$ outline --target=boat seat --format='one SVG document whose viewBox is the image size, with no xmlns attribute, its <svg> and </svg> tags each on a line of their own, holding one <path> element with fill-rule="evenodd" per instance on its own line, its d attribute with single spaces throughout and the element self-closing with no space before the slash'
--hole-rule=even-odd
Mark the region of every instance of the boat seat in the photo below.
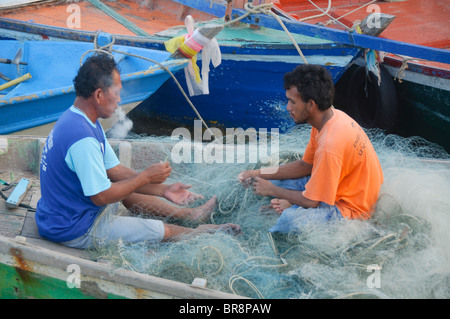
<svg viewBox="0 0 450 319">
<path fill-rule="evenodd" d="M 77 257 L 85 259 L 89 259 L 84 251 L 84 250 L 73 248 L 67 247 L 61 244 L 56 243 L 48 240 L 40 236 L 38 230 L 35 219 L 35 212 L 28 210 L 25 218 L 22 230 L 19 237 L 15 238 L 27 243 L 63 253 Z"/>
<path fill-rule="evenodd" d="M 58 243 L 52 242 L 46 239 L 39 235 L 38 228 L 36 224 L 35 217 L 35 212 L 28 210 L 24 220 L 22 229 L 20 233 L 19 239 L 27 243 L 35 245 L 55 251 L 61 252 L 67 254 L 77 257 L 85 259 L 90 259 L 87 255 L 85 251 L 81 249 L 71 248 Z M 117 214 L 124 216 L 131 216 L 127 209 L 122 206 L 123 205 L 118 205 Z"/>
</svg>

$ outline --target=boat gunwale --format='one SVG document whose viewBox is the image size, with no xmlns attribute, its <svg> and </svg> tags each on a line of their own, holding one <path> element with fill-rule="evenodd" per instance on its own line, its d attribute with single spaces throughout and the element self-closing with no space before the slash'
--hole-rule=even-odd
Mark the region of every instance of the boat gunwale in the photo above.
<svg viewBox="0 0 450 319">
<path fill-rule="evenodd" d="M 77 30 L 35 23 L 0 17 L 0 29 L 4 29 L 21 32 L 42 35 L 49 37 L 85 42 L 93 42 L 98 32 L 81 30 Z M 169 36 L 160 36 L 158 35 L 149 37 L 137 36 L 131 36 L 116 34 L 110 34 L 115 39 L 115 43 L 119 45 L 130 46 L 132 45 L 137 47 L 153 49 L 160 49 L 164 47 L 164 42 L 173 38 Z M 276 50 L 280 49 L 293 50 L 294 54 L 298 54 L 293 44 L 282 43 L 278 43 L 251 41 L 243 39 L 235 38 L 226 41 L 233 41 L 237 44 L 227 43 L 219 43 L 221 47 L 231 48 L 235 49 L 240 48 L 244 49 L 249 48 L 264 47 L 264 49 L 272 49 Z M 355 49 L 360 49 L 347 44 L 320 38 L 314 38 L 317 40 L 322 40 L 324 43 L 298 43 L 298 46 L 303 50 L 338 49 L 342 48 Z"/>
<path fill-rule="evenodd" d="M 31 92 L 27 94 L 18 95 L 10 97 L 8 97 L 8 93 L 0 99 L 0 107 L 10 105 L 18 104 L 32 100 L 41 99 L 67 94 L 74 92 L 74 85 L 68 85 L 70 86 L 59 87 L 38 91 Z M 162 74 L 167 71 L 159 65 L 156 64 L 151 66 L 147 69 L 134 72 L 125 73 L 120 75 L 123 83 L 142 78 L 148 77 L 149 75 L 153 76 Z M 177 60 L 166 60 L 159 63 L 166 67 L 172 72 L 176 69 L 176 71 L 188 65 L 187 59 L 179 59 Z M 14 91 L 12 90 L 10 93 Z"/>
<path fill-rule="evenodd" d="M 244 297 L 229 293 L 157 277 L 121 268 L 111 269 L 111 265 L 82 258 L 68 254 L 56 251 L 34 244 L 27 243 L 25 238 L 20 236 L 15 238 L 11 238 L 0 235 L 0 255 L 7 260 L 12 258 L 12 262 L 1 262 L 8 266 L 15 267 L 18 271 L 23 270 L 33 272 L 39 274 L 40 267 L 45 266 L 65 272 L 70 275 L 67 271 L 69 265 L 79 265 L 81 272 L 81 280 L 85 277 L 97 278 L 101 280 L 131 287 L 139 291 L 140 296 L 146 291 L 176 298 L 213 299 L 247 299 Z M 61 279 L 56 276 L 53 279 Z"/>
</svg>

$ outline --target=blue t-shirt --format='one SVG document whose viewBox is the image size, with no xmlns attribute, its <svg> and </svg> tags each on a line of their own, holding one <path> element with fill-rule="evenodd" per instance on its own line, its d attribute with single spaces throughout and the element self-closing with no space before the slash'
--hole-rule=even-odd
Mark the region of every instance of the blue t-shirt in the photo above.
<svg viewBox="0 0 450 319">
<path fill-rule="evenodd" d="M 102 208 L 94 204 L 89 197 L 106 190 L 111 186 L 111 182 L 107 176 L 106 170 L 120 164 L 118 159 L 107 140 L 104 132 L 99 122 L 92 123 L 85 114 L 72 106 L 58 120 L 48 137 L 42 153 L 40 168 L 41 198 L 38 203 L 35 216 L 40 235 L 50 240 L 59 242 L 72 240 L 86 233 Z"/>
</svg>

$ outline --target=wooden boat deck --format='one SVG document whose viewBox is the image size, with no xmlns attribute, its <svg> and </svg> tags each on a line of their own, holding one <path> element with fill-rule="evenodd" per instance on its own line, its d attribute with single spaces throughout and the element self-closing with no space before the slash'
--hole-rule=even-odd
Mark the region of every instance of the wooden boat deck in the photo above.
<svg viewBox="0 0 450 319">
<path fill-rule="evenodd" d="M 426 1 L 422 0 L 386 1 L 377 1 L 370 5 L 363 7 L 358 10 L 351 13 L 350 12 L 362 6 L 371 2 L 370 0 L 335 0 L 331 2 L 330 15 L 349 27 L 351 27 L 353 22 L 357 20 L 362 20 L 368 13 L 374 10 L 396 16 L 394 20 L 379 37 L 384 38 L 421 45 L 439 48 L 450 48 L 450 23 L 448 19 L 450 12 L 450 7 L 447 0 L 440 0 Z M 300 19 L 303 19 L 321 13 L 309 1 L 301 0 L 277 0 L 279 1 L 272 1 L 286 12 Z M 323 16 L 312 19 L 303 21 L 313 24 L 330 20 L 330 16 Z M 315 0 L 314 3 L 321 8 L 325 10 L 328 4 L 328 0 Z M 334 23 L 333 27 L 339 28 L 338 24 Z"/>
<path fill-rule="evenodd" d="M 330 15 L 349 27 L 357 20 L 362 20 L 367 14 L 373 10 L 394 15 L 397 17 L 379 37 L 421 45 L 439 48 L 450 48 L 450 23 L 448 19 L 450 12 L 450 7 L 447 0 L 426 1 L 422 0 L 386 1 L 376 1 L 370 6 L 360 7 L 371 2 L 370 0 L 333 0 L 331 4 Z M 100 30 L 114 34 L 133 35 L 132 32 L 88 1 L 82 1 L 70 4 L 64 1 L 42 2 L 15 9 L 0 9 L 1 17 L 33 22 L 48 25 L 67 28 L 71 14 L 75 12 L 68 9 L 68 5 L 77 5 L 80 10 L 80 25 L 72 28 L 90 31 L 96 31 Z M 196 21 L 208 20 L 215 17 L 210 14 L 187 7 L 173 1 L 159 0 L 146 1 L 130 0 L 121 0 L 119 1 L 104 1 L 110 8 L 150 34 L 154 34 L 176 25 L 184 25 L 184 17 L 188 14 L 193 16 Z M 308 0 L 274 0 L 273 3 L 294 18 L 303 19 L 321 13 Z M 304 21 L 312 24 L 323 23 L 331 19 L 328 15 Z M 315 5 L 326 10 L 329 0 L 314 0 Z M 343 28 L 339 24 L 333 23 L 332 27 Z"/>
<path fill-rule="evenodd" d="M 206 288 L 205 282 L 201 280 L 188 284 L 144 274 L 120 268 L 112 269 L 108 262 L 100 260 L 92 260 L 84 250 L 71 248 L 43 239 L 38 233 L 33 210 L 22 207 L 12 209 L 6 206 L 6 200 L 0 200 L 0 272 L 4 277 L 0 283 L 0 296 L 8 298 L 149 298 L 181 298 L 198 299 L 245 298 L 238 295 Z M 27 192 L 21 203 L 35 208 L 40 196 L 38 172 L 41 151 L 46 138 L 26 136 L 0 135 L 0 179 L 13 185 L 22 178 L 28 178 L 33 185 Z M 145 142 L 137 147 L 140 156 L 132 156 L 131 143 L 117 140 L 111 144 L 119 154 L 119 160 L 127 166 L 142 165 L 143 158 L 163 157 L 156 147 Z M 78 265 L 81 270 L 81 289 L 71 289 L 66 283 L 69 274 L 67 269 L 69 265 Z M 3 194 L 7 198 L 14 189 L 5 189 L 6 185 L 0 185 Z M 125 213 L 119 209 L 118 214 Z"/>
<path fill-rule="evenodd" d="M 450 23 L 448 19 L 450 12 L 450 7 L 447 0 L 426 1 L 422 0 L 392 0 L 371 2 L 371 0 L 332 0 L 329 14 L 350 28 L 354 21 L 361 20 L 370 12 L 374 11 L 395 15 L 395 19 L 379 37 L 415 44 L 444 49 L 450 48 Z M 74 3 L 66 3 L 66 1 L 49 1 L 37 1 L 24 7 L 0 9 L 0 17 L 58 27 L 97 32 L 102 31 L 114 34 L 130 36 L 135 34 L 120 23 L 88 1 L 82 1 Z M 196 21 L 203 21 L 216 18 L 211 14 L 190 8 L 174 1 L 160 0 L 119 0 L 115 1 L 102 1 L 118 14 L 148 34 L 153 35 L 178 25 L 184 25 L 184 19 L 187 14 L 192 15 Z M 297 19 L 301 19 L 319 14 L 321 12 L 307 0 L 274 0 L 270 1 L 287 14 Z M 450 70 L 450 64 L 420 60 L 421 64 L 435 69 Z M 326 22 L 331 19 L 328 15 L 303 21 L 313 24 Z M 314 0 L 315 4 L 324 10 L 328 7 L 328 0 Z M 79 25 L 71 25 L 76 13 L 79 17 Z M 334 23 L 328 26 L 339 29 L 343 29 L 342 24 Z M 78 12 L 71 9 L 70 5 L 76 6 Z"/>
<path fill-rule="evenodd" d="M 49 241 L 43 238 L 39 235 L 35 220 L 35 214 L 33 210 L 24 207 L 10 208 L 6 206 L 6 200 L 0 201 L 0 235 L 45 248 L 80 258 L 87 259 L 85 253 L 81 250 L 68 247 L 55 243 Z M 23 177 L 29 179 L 33 186 L 27 192 L 21 203 L 22 204 L 35 208 L 40 197 L 40 191 L 39 182 L 37 176 L 29 172 L 22 172 L 16 181 Z M 0 174 L 0 179 L 7 181 L 10 177 L 10 172 L 3 170 Z M 1 192 L 8 198 L 14 188 L 14 187 Z M 7 185 L 2 185 L 0 189 L 5 189 Z M 13 181 L 12 185 L 16 184 Z"/>
<path fill-rule="evenodd" d="M 301 20 L 322 13 L 307 0 L 274 0 L 273 3 L 289 15 L 304 22 L 312 24 L 323 23 L 327 23 L 332 17 L 339 20 L 342 24 L 334 22 L 326 26 L 338 29 L 344 29 L 344 25 L 350 28 L 356 20 L 362 21 L 369 12 L 377 12 L 389 14 L 396 17 L 390 24 L 378 37 L 381 38 L 442 49 L 450 49 L 450 22 L 448 18 L 450 14 L 450 6 L 448 0 L 435 0 L 431 1 L 417 0 L 396 0 L 376 1 L 370 4 L 371 0 L 332 0 L 330 9 L 327 15 L 311 19 Z M 426 66 L 442 70 L 450 70 L 450 64 L 421 60 L 420 63 Z M 314 0 L 313 2 L 319 7 L 326 11 L 328 4 L 328 0 Z"/>
<path fill-rule="evenodd" d="M 183 6 L 175 2 L 164 0 L 147 1 L 149 5 L 144 5 L 137 1 L 124 1 L 104 2 L 111 8 L 119 14 L 151 35 L 177 25 L 184 25 L 184 17 L 188 14 L 192 16 L 196 21 L 200 21 L 212 19 L 214 17 L 206 13 Z M 36 23 L 66 28 L 69 27 L 67 22 L 72 11 L 67 12 L 69 3 L 49 3 L 32 5 L 14 10 L 10 9 L 0 10 L 0 17 L 15 19 L 23 21 L 32 21 Z M 101 30 L 112 34 L 129 35 L 135 35 L 134 33 L 99 9 L 88 1 L 72 3 L 80 8 L 80 20 L 81 24 L 77 29 L 95 32 Z"/>
</svg>

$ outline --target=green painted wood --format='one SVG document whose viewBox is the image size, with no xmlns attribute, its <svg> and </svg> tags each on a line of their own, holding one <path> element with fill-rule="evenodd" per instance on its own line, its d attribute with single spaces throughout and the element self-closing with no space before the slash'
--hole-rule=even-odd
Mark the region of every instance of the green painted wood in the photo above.
<svg viewBox="0 0 450 319">
<path fill-rule="evenodd" d="M 60 280 L 42 275 L 3 264 L 0 264 L 0 299 L 26 299 L 30 298 L 37 299 L 96 299 L 100 298 L 111 299 L 126 299 L 120 296 L 109 294 L 103 292 L 99 293 L 95 288 L 88 286 L 83 287 L 83 281 L 80 288 L 68 288 L 66 281 Z"/>
</svg>

